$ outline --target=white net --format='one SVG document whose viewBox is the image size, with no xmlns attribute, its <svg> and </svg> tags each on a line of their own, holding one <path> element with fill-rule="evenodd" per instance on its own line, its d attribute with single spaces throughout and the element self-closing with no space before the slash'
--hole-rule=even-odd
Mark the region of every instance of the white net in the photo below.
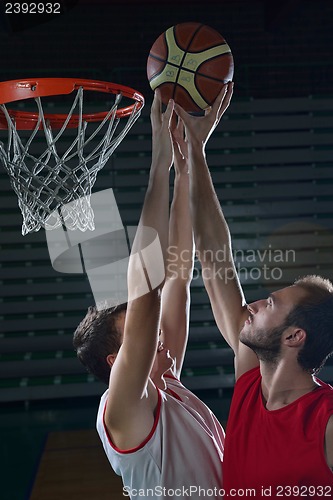
<svg viewBox="0 0 333 500">
<path fill-rule="evenodd" d="M 83 88 L 79 87 L 66 120 L 59 130 L 53 131 L 49 122 L 45 116 L 40 97 L 35 99 L 38 109 L 39 117 L 35 127 L 24 140 L 20 137 L 14 121 L 5 105 L 0 105 L 1 110 L 6 118 L 8 126 L 8 137 L 7 148 L 0 140 L 0 159 L 8 172 L 12 187 L 16 194 L 23 218 L 22 235 L 42 229 L 55 229 L 63 224 L 69 229 L 94 230 L 94 215 L 90 203 L 90 196 L 98 171 L 102 169 L 140 114 L 140 104 L 136 103 L 130 116 L 120 120 L 125 121 L 123 128 L 115 135 L 120 119 L 116 114 L 122 95 L 117 94 L 110 110 L 102 121 L 97 125 L 88 123 L 83 120 Z M 79 118 L 75 136 L 65 137 L 68 123 L 75 112 Z M 43 153 L 34 154 L 32 144 L 38 142 L 41 133 L 47 149 L 43 145 Z"/>
</svg>

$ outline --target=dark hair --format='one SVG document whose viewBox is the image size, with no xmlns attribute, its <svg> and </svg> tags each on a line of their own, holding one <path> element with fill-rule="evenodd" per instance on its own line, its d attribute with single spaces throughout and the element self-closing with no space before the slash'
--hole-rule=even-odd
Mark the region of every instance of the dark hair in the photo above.
<svg viewBox="0 0 333 500">
<path fill-rule="evenodd" d="M 286 319 L 286 326 L 296 326 L 302 328 L 306 333 L 306 338 L 304 346 L 298 356 L 298 362 L 305 371 L 312 373 L 316 373 L 322 368 L 329 356 L 333 354 L 333 286 L 330 281 L 319 276 L 313 275 L 309 275 L 295 281 L 294 285 L 301 287 L 307 292 L 306 296 L 291 310 Z"/>
<path fill-rule="evenodd" d="M 89 307 L 86 315 L 74 332 L 73 343 L 78 358 L 88 371 L 107 384 L 109 383 L 110 367 L 107 362 L 106 357 L 110 354 L 117 353 L 122 343 L 122 333 L 117 326 L 117 319 L 122 310 L 126 312 L 127 304 L 122 304 L 113 308 L 98 311 L 96 306 Z"/>
</svg>

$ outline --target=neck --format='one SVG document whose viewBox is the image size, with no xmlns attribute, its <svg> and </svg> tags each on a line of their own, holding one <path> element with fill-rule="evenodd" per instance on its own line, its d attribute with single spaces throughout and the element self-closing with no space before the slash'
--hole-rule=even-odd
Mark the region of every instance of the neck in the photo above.
<svg viewBox="0 0 333 500">
<path fill-rule="evenodd" d="M 262 362 L 260 364 L 260 369 L 262 377 L 262 394 L 264 399 L 265 405 L 268 410 L 275 410 L 283 407 L 291 403 L 302 396 L 313 391 L 318 385 L 315 381 L 312 375 L 306 372 L 297 364 L 289 364 L 285 361 L 281 360 L 277 365 L 273 365 Z"/>
</svg>

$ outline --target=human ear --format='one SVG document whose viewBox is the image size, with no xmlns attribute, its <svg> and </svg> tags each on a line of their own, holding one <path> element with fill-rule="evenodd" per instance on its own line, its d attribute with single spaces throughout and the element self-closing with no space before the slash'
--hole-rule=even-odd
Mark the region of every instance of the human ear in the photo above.
<svg viewBox="0 0 333 500">
<path fill-rule="evenodd" d="M 117 356 L 117 354 L 109 354 L 106 358 L 106 360 L 109 366 L 112 368 L 112 367 Z"/>
<path fill-rule="evenodd" d="M 304 343 L 306 338 L 306 331 L 300 328 L 288 328 L 285 333 L 284 336 L 284 344 L 290 347 L 298 347 Z"/>
</svg>

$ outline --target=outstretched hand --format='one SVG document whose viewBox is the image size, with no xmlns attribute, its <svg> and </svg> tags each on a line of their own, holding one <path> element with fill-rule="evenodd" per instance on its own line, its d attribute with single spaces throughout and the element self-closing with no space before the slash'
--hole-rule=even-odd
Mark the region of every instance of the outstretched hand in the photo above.
<svg viewBox="0 0 333 500">
<path fill-rule="evenodd" d="M 183 122 L 185 127 L 185 132 L 188 143 L 200 143 L 204 148 L 210 136 L 218 124 L 222 116 L 228 107 L 230 103 L 233 91 L 233 82 L 229 82 L 228 84 L 224 85 L 220 93 L 213 104 L 212 107 L 207 110 L 204 116 L 199 117 L 188 114 L 182 107 L 177 104 L 174 107 L 176 113 Z"/>
<path fill-rule="evenodd" d="M 154 95 L 154 99 L 151 108 L 152 139 L 153 148 L 152 151 L 152 162 L 167 163 L 169 168 L 170 168 L 173 162 L 173 145 L 170 128 L 171 124 L 171 119 L 174 107 L 174 101 L 170 100 L 164 114 L 162 111 L 162 103 L 159 89 L 157 89 Z"/>
</svg>

